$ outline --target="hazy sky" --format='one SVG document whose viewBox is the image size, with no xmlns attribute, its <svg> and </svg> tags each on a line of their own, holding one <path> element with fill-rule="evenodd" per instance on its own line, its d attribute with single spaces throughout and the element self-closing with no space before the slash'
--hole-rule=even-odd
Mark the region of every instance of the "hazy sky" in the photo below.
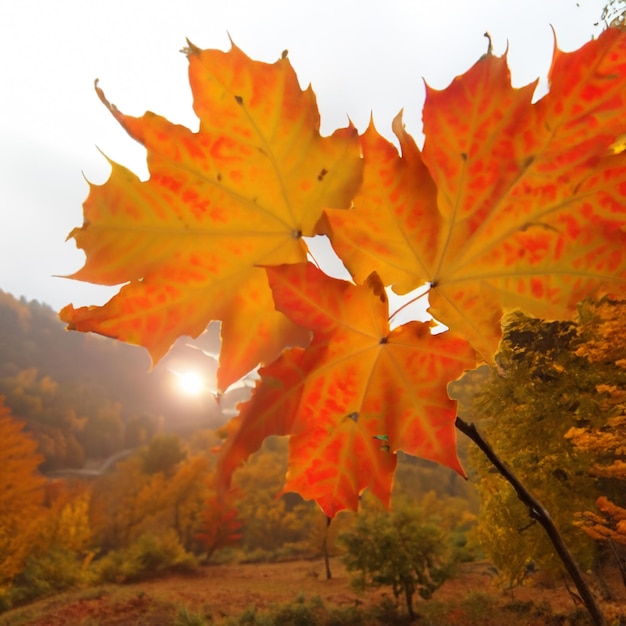
<svg viewBox="0 0 626 626">
<path fill-rule="evenodd" d="M 130 139 L 100 103 L 92 88 L 97 77 L 108 98 L 126 113 L 139 115 L 148 109 L 195 129 L 198 125 L 192 111 L 185 56 L 179 52 L 188 37 L 199 48 L 229 48 L 228 34 L 250 57 L 272 63 L 286 48 L 303 87 L 311 82 L 318 98 L 324 133 L 345 125 L 348 115 L 362 132 L 372 110 L 378 130 L 389 137 L 392 117 L 403 107 L 407 129 L 419 137 L 424 79 L 434 87 L 442 88 L 456 75 L 463 72 L 486 51 L 485 31 L 491 32 L 495 53 L 502 53 L 508 44 L 514 83 L 522 85 L 547 72 L 555 35 L 560 49 L 575 49 L 600 30 L 596 25 L 605 0 L 337 0 L 300 1 L 296 0 L 55 0 L 0 0 L 0 289 L 59 307 L 68 304 L 102 304 L 114 291 L 52 276 L 71 273 L 81 267 L 84 255 L 64 239 L 70 230 L 82 223 L 82 204 L 89 190 L 84 177 L 98 184 L 107 180 L 109 168 L 99 151 L 145 176 L 145 160 L 141 147 Z"/>
</svg>

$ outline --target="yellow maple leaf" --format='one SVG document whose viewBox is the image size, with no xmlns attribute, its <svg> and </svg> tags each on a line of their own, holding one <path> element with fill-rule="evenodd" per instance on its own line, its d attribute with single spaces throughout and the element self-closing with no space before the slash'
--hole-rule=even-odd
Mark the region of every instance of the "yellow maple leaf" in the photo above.
<svg viewBox="0 0 626 626">
<path fill-rule="evenodd" d="M 198 336 L 212 320 L 222 320 L 223 349 L 217 381 L 223 389 L 262 362 L 271 362 L 285 346 L 306 343 L 309 334 L 275 310 L 264 270 L 257 266 L 305 261 L 307 252 L 302 236 L 311 236 L 325 207 L 347 208 L 360 182 L 362 166 L 357 131 L 351 126 L 326 137 L 319 134 L 319 115 L 312 89 L 301 90 L 291 65 L 285 56 L 272 65 L 251 60 L 234 45 L 228 53 L 188 46 L 190 82 L 200 126 L 197 133 L 149 112 L 138 118 L 122 114 L 97 90 L 102 100 L 129 135 L 146 147 L 150 179 L 142 182 L 123 166 L 113 163 L 110 179 L 102 186 L 92 186 L 84 207 L 84 224 L 69 234 L 86 254 L 85 266 L 70 277 L 106 285 L 126 284 L 105 306 L 65 307 L 60 316 L 73 329 L 95 332 L 147 347 L 154 362 L 161 358 L 180 335 Z"/>
</svg>

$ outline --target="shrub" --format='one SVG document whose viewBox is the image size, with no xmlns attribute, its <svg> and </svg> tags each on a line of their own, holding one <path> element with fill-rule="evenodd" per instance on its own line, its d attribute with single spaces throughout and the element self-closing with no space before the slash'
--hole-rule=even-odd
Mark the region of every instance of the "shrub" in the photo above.
<svg viewBox="0 0 626 626">
<path fill-rule="evenodd" d="M 427 600 L 451 573 L 452 560 L 451 551 L 447 545 L 447 537 L 438 525 L 425 519 L 421 510 L 415 507 L 405 506 L 391 513 L 376 511 L 365 511 L 359 514 L 356 523 L 352 529 L 342 534 L 340 538 L 347 550 L 344 560 L 349 571 L 356 571 L 360 573 L 353 581 L 354 586 L 361 588 L 369 586 L 390 586 L 397 601 L 400 595 L 404 594 L 409 618 L 414 619 L 413 600 L 415 592 Z"/>
<path fill-rule="evenodd" d="M 142 534 L 129 548 L 109 552 L 97 565 L 101 581 L 118 583 L 138 581 L 157 576 L 167 571 L 188 572 L 196 571 L 197 561 L 193 555 L 185 551 L 175 532 L 171 529 L 158 536 L 151 533 Z"/>
<path fill-rule="evenodd" d="M 93 575 L 87 568 L 84 561 L 79 560 L 75 553 L 65 548 L 54 547 L 40 555 L 29 557 L 23 571 L 14 579 L 10 595 L 12 604 L 27 602 L 71 588 L 86 585 L 93 581 Z"/>
</svg>

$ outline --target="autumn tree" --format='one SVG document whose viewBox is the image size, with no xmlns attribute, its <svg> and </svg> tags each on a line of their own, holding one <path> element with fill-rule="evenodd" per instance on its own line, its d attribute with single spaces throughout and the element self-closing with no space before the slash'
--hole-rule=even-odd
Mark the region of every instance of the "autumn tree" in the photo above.
<svg viewBox="0 0 626 626">
<path fill-rule="evenodd" d="M 206 553 L 206 559 L 210 559 L 213 554 L 221 548 L 238 545 L 242 537 L 242 523 L 239 517 L 239 513 L 233 501 L 237 495 L 231 493 L 228 498 L 219 497 L 213 484 L 213 492 L 205 502 L 201 521 L 197 528 L 196 538 Z"/>
<path fill-rule="evenodd" d="M 496 357 L 496 367 L 481 392 L 477 394 L 472 408 L 474 417 L 497 452 L 551 512 L 559 529 L 578 558 L 587 567 L 591 567 L 595 553 L 593 546 L 574 524 L 574 513 L 588 507 L 598 496 L 598 480 L 589 472 L 595 457 L 587 451 L 573 449 L 566 436 L 571 429 L 585 424 L 605 427 L 607 417 L 597 389 L 609 376 L 607 368 L 592 364 L 578 353 L 580 341 L 577 324 L 569 322 L 542 322 L 518 314 L 510 317 L 506 324 L 500 351 Z M 481 454 L 473 453 L 471 459 L 476 471 L 475 481 L 481 498 L 481 511 L 478 531 L 483 547 L 492 561 L 514 581 L 522 580 L 528 561 L 550 569 L 558 568 L 559 564 L 541 528 L 529 521 L 527 510 L 501 476 L 493 473 Z"/>
<path fill-rule="evenodd" d="M 0 396 L 0 488 L 0 590 L 11 582 L 15 575 L 21 571 L 28 555 L 32 553 L 37 545 L 37 527 L 45 512 L 44 505 L 44 491 L 45 479 L 38 473 L 38 467 L 43 458 L 37 451 L 37 445 L 33 438 L 24 431 L 24 423 L 13 418 L 10 411 L 4 404 L 4 400 Z"/>
<path fill-rule="evenodd" d="M 272 438 L 237 472 L 235 484 L 238 515 L 242 525 L 241 547 L 250 553 L 254 551 L 260 553 L 265 552 L 265 558 L 270 557 L 280 551 L 305 552 L 309 550 L 316 517 L 314 508 L 295 493 L 283 493 L 283 485 L 287 468 L 285 456 L 286 448 L 286 440 Z"/>
<path fill-rule="evenodd" d="M 192 550 L 198 547 L 196 535 L 202 523 L 205 502 L 211 493 L 208 483 L 212 465 L 206 455 L 185 456 L 179 437 L 168 436 L 145 449 L 141 449 L 129 458 L 119 462 L 111 472 L 97 479 L 93 487 L 91 513 L 94 530 L 99 543 L 105 551 L 128 547 L 142 535 L 148 532 L 158 533 L 167 529 L 173 531 L 183 547 Z M 170 454 L 171 450 L 177 451 L 175 457 Z"/>
<path fill-rule="evenodd" d="M 91 489 L 88 484 L 75 480 L 49 481 L 46 487 L 46 518 L 42 521 L 39 531 L 39 535 L 46 548 L 56 548 L 66 550 L 78 556 L 81 560 L 96 548 L 90 517 Z"/>
<path fill-rule="evenodd" d="M 590 454 L 593 460 L 589 473 L 603 481 L 599 488 L 612 491 L 608 498 L 606 490 L 596 501 L 597 510 L 587 510 L 579 515 L 579 524 L 591 537 L 602 542 L 615 542 L 626 546 L 626 499 L 623 494 L 626 474 L 626 300 L 605 299 L 599 302 L 589 302 L 582 308 L 579 332 L 582 342 L 577 351 L 578 355 L 603 372 L 602 377 L 596 387 L 598 404 L 605 417 L 602 424 L 586 424 L 572 428 L 564 435 L 576 448 Z M 617 489 L 613 486 L 617 480 Z"/>
</svg>

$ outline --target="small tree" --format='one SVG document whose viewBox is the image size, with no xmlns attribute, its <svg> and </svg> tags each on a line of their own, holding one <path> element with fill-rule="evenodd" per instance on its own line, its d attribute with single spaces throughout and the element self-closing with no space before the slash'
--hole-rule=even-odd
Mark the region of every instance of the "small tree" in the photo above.
<svg viewBox="0 0 626 626">
<path fill-rule="evenodd" d="M 452 562 L 445 535 L 435 523 L 427 519 L 418 507 L 404 506 L 389 513 L 382 511 L 371 511 L 360 513 L 353 528 L 339 536 L 347 551 L 343 559 L 349 571 L 358 571 L 359 575 L 353 581 L 353 585 L 359 588 L 370 586 L 390 586 L 397 601 L 403 594 L 410 620 L 416 619 L 413 602 L 416 591 L 423 599 L 429 599 L 434 591 L 444 582 L 450 573 Z"/>
</svg>

